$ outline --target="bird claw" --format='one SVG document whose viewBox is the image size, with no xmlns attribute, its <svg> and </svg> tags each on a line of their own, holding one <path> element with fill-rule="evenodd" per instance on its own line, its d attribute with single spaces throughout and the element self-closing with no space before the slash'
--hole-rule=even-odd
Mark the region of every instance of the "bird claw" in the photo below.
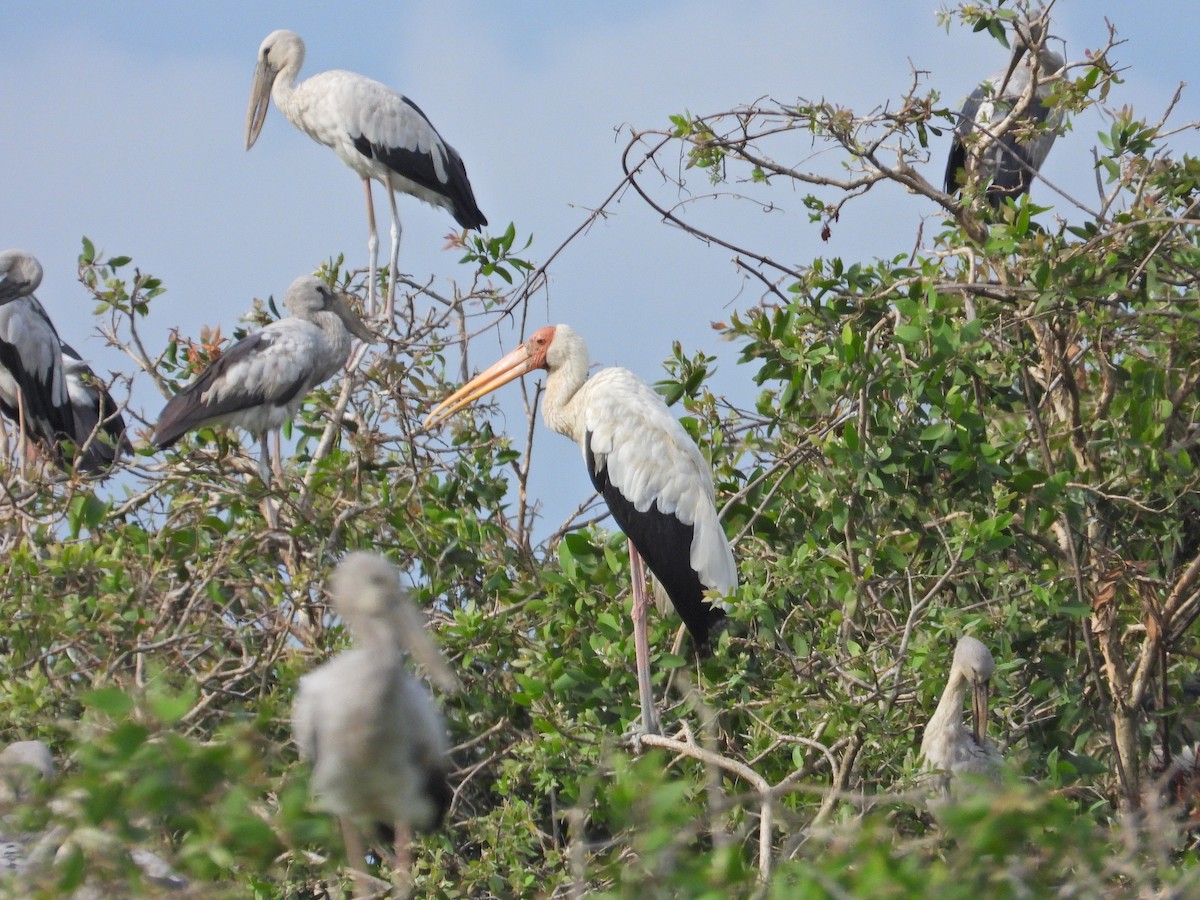
<svg viewBox="0 0 1200 900">
<path fill-rule="evenodd" d="M 647 728 L 640 718 L 629 725 L 622 735 L 623 745 L 636 755 L 640 755 L 643 751 L 642 738 L 648 735 L 659 735 L 660 731 L 657 726 L 657 722 L 653 723 L 653 727 Z"/>
</svg>

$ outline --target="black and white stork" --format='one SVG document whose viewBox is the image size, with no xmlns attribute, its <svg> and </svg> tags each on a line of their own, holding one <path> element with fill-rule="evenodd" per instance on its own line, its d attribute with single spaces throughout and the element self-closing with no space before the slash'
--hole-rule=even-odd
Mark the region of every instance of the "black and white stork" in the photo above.
<svg viewBox="0 0 1200 900">
<path fill-rule="evenodd" d="M 18 424 L 22 437 L 41 445 L 61 464 L 63 460 L 61 445 L 64 440 L 75 441 L 75 424 L 64 371 L 60 340 L 57 331 L 34 294 L 42 280 L 43 270 L 36 258 L 23 250 L 8 250 L 0 254 L 0 411 Z"/>
<path fill-rule="evenodd" d="M 313 765 L 312 787 L 319 806 L 341 818 L 348 859 L 358 874 L 364 864 L 365 851 L 359 828 L 395 841 L 395 871 L 402 893 L 407 886 L 410 829 L 429 830 L 439 825 L 453 796 L 447 779 L 450 768 L 446 726 L 429 692 L 405 667 L 409 656 L 443 689 L 455 690 L 459 683 L 426 630 L 422 614 L 399 583 L 399 572 L 385 557 L 356 551 L 340 562 L 329 583 L 333 607 L 352 633 L 356 645 L 302 677 L 293 710 L 293 735 L 303 757 Z"/>
<path fill-rule="evenodd" d="M 378 245 L 370 180 L 381 182 L 387 192 L 391 213 L 391 248 L 386 313 L 389 321 L 393 311 L 401 228 L 394 191 L 406 192 L 431 205 L 447 209 L 461 227 L 476 230 L 488 223 L 477 205 L 461 156 L 445 142 L 424 113 L 408 98 L 377 81 L 346 70 L 321 72 L 295 84 L 305 56 L 305 44 L 299 36 L 284 29 L 270 33 L 259 48 L 245 128 L 246 149 L 252 148 L 264 124 L 270 97 L 290 123 L 330 149 L 362 179 L 366 196 L 369 230 L 369 256 L 368 309 L 374 314 Z"/>
<path fill-rule="evenodd" d="M 629 541 L 634 594 L 633 619 L 643 728 L 652 734 L 658 730 L 650 682 L 646 611 L 648 603 L 640 562 L 643 558 L 675 606 L 701 652 L 707 647 L 712 632 L 726 617 L 722 604 L 706 598 L 708 591 L 727 596 L 737 588 L 738 576 L 732 550 L 718 519 L 711 468 L 696 445 L 656 391 L 626 368 L 604 368 L 588 379 L 588 351 L 582 337 L 563 324 L 541 328 L 523 344 L 441 402 L 426 419 L 426 428 L 518 377 L 540 369 L 549 371 L 541 409 L 545 423 L 554 431 L 572 438 L 581 448 L 590 478 Z"/>
<path fill-rule="evenodd" d="M 42 281 L 43 269 L 31 254 L 13 250 L 0 254 L 0 410 L 23 425 L 23 434 L 49 448 L 56 461 L 65 463 L 61 445 L 65 439 L 74 445 L 76 466 L 87 472 L 102 472 L 110 468 L 121 454 L 133 452 L 119 406 L 91 368 L 71 346 L 62 341 L 44 308 L 33 294 Z"/>
<path fill-rule="evenodd" d="M 171 398 L 160 415 L 151 441 L 161 450 L 172 445 L 190 430 L 218 423 L 243 428 L 261 440 L 259 471 L 265 484 L 270 476 L 267 434 L 294 417 L 307 393 L 331 377 L 346 364 L 353 334 L 369 344 L 375 338 L 337 291 L 313 275 L 298 277 L 286 291 L 284 304 L 290 315 L 235 343 L 194 380 Z"/>
<path fill-rule="evenodd" d="M 944 187 L 947 193 L 956 193 L 966 183 L 986 185 L 986 197 L 990 206 L 998 208 L 1005 198 L 1017 198 L 1027 192 L 1046 158 L 1063 123 L 1063 111 L 1046 105 L 1047 82 L 1064 68 L 1064 57 L 1046 47 L 1046 20 L 1043 16 L 1029 21 L 1016 21 L 1013 26 L 1013 50 L 1009 66 L 992 74 L 970 94 L 960 111 L 946 168 Z M 1018 121 L 1008 121 L 1015 107 L 1028 94 L 1028 103 Z"/>
</svg>

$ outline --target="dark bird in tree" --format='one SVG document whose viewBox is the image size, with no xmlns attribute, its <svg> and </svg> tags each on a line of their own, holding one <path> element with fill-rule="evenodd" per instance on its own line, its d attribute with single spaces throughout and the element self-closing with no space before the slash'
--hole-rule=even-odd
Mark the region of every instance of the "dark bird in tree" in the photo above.
<svg viewBox="0 0 1200 900">
<path fill-rule="evenodd" d="M 393 312 L 401 229 L 394 192 L 399 190 L 449 212 L 463 229 L 478 229 L 488 222 L 477 206 L 461 156 L 445 142 L 424 113 L 408 98 L 377 81 L 349 71 L 336 70 L 315 74 L 297 85 L 296 80 L 304 61 L 305 45 L 299 36 L 283 29 L 271 33 L 260 45 L 246 122 L 245 137 L 247 151 L 254 145 L 263 125 L 271 96 L 290 123 L 330 149 L 362 179 L 366 196 L 369 231 L 369 256 L 368 309 L 374 314 L 378 245 L 371 186 L 372 179 L 384 185 L 392 211 L 391 248 L 386 313 L 389 322 Z"/>
<path fill-rule="evenodd" d="M 43 446 L 58 464 L 70 466 L 62 447 L 68 442 L 74 447 L 76 464 L 84 471 L 95 472 L 109 469 L 119 454 L 130 450 L 119 408 L 88 366 L 71 347 L 62 342 L 50 318 L 34 294 L 44 277 L 42 267 L 32 255 L 16 249 L 0 253 L 0 411 L 18 423 L 23 437 Z"/>
<path fill-rule="evenodd" d="M 1006 198 L 1016 198 L 1026 193 L 1051 149 L 1064 120 L 1062 112 L 1047 105 L 1047 82 L 1064 68 L 1063 57 L 1046 47 L 1047 20 L 1044 14 L 1032 20 L 1014 22 L 1012 56 L 1008 66 L 990 76 L 971 93 L 960 111 L 945 174 L 945 191 L 954 194 L 965 185 L 986 185 L 986 198 L 991 208 L 998 208 Z"/>
<path fill-rule="evenodd" d="M 366 855 L 359 828 L 380 836 L 394 836 L 397 878 L 403 891 L 407 886 L 411 829 L 430 830 L 441 822 L 452 796 L 447 779 L 450 763 L 445 724 L 426 688 L 405 667 L 408 656 L 421 665 L 438 686 L 452 690 L 459 684 L 425 628 L 423 616 L 400 585 L 398 570 L 382 556 L 359 551 L 346 557 L 334 572 L 330 585 L 333 608 L 352 633 L 356 645 L 302 677 L 293 710 L 293 734 L 302 756 L 313 765 L 312 787 L 319 806 L 340 817 L 349 861 L 359 874 Z"/>
<path fill-rule="evenodd" d="M 81 448 L 80 466 L 88 471 L 101 471 L 111 468 L 120 455 L 133 453 L 126 431 L 126 424 L 118 406 L 105 385 L 76 351 L 65 342 L 60 344 L 65 381 L 74 419 L 74 440 L 76 447 Z"/>
<path fill-rule="evenodd" d="M 522 375 L 545 368 L 548 374 L 542 405 L 543 419 L 552 430 L 571 438 L 581 447 L 588 474 L 629 542 L 634 593 L 633 618 L 643 729 L 658 733 L 650 681 L 646 611 L 648 604 L 641 561 L 645 560 L 684 621 L 699 650 L 706 649 L 711 633 L 725 620 L 725 609 L 705 597 L 707 591 L 727 595 L 737 589 L 738 577 L 732 551 L 718 519 L 711 468 L 696 445 L 656 391 L 625 368 L 604 368 L 588 379 L 588 351 L 583 339 L 565 324 L 539 329 L 529 340 L 441 402 L 426 419 L 426 428 Z"/>
<path fill-rule="evenodd" d="M 159 449 L 170 447 L 190 430 L 218 423 L 245 429 L 261 440 L 260 475 L 265 483 L 269 480 L 271 462 L 266 435 L 294 417 L 307 393 L 344 367 L 351 347 L 351 334 L 369 343 L 375 338 L 336 290 L 314 276 L 306 275 L 295 280 L 285 294 L 284 304 L 290 315 L 235 343 L 194 380 L 171 398 L 160 414 L 152 440 Z"/>
</svg>

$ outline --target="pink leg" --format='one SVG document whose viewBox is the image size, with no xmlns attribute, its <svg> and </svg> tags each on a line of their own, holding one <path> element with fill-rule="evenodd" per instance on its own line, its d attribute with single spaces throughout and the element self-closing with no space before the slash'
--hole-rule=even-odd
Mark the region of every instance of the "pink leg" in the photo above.
<svg viewBox="0 0 1200 900">
<path fill-rule="evenodd" d="M 628 541 L 633 591 L 633 610 L 632 614 L 634 634 L 636 662 L 643 731 L 649 734 L 659 734 L 660 730 L 654 705 L 650 673 L 649 650 L 647 627 L 647 611 L 649 602 L 643 561 L 632 541 Z"/>
<path fill-rule="evenodd" d="M 396 202 L 395 194 L 389 185 L 387 190 L 392 220 L 391 229 L 391 249 L 387 293 L 385 311 L 385 327 L 390 329 L 394 318 L 395 291 L 398 268 L 398 259 L 401 234 L 401 227 Z"/>
<path fill-rule="evenodd" d="M 278 485 L 282 487 L 285 483 L 285 477 L 282 466 L 282 444 L 281 429 L 276 429 L 273 433 L 273 444 L 272 469 Z"/>
<path fill-rule="evenodd" d="M 364 177 L 363 182 L 366 200 L 369 229 L 368 251 L 369 255 L 368 306 L 368 315 L 374 315 L 376 311 L 376 292 L 377 272 L 378 240 L 370 179 Z"/>
</svg>

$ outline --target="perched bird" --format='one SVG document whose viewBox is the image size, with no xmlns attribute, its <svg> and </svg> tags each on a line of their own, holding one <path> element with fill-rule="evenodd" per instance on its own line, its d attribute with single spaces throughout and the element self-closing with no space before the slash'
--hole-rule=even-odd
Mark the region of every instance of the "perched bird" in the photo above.
<svg viewBox="0 0 1200 900">
<path fill-rule="evenodd" d="M 97 472 L 110 469 L 122 454 L 131 454 L 133 450 L 126 432 L 126 425 L 119 407 L 105 386 L 82 357 L 69 345 L 62 341 L 60 346 L 68 395 L 73 415 L 73 442 L 81 454 L 78 465 L 86 471 Z"/>
<path fill-rule="evenodd" d="M 657 732 L 650 682 L 645 615 L 648 603 L 639 560 L 644 559 L 676 608 L 700 650 L 706 649 L 711 634 L 726 618 L 722 605 L 705 599 L 708 590 L 727 595 L 737 589 L 738 577 L 732 551 L 718 519 L 711 468 L 696 445 L 656 392 L 626 368 L 604 368 L 588 379 L 588 350 L 581 336 L 563 324 L 541 328 L 522 345 L 441 402 L 426 419 L 426 428 L 518 377 L 540 369 L 549 371 L 542 406 L 543 421 L 554 431 L 572 438 L 581 448 L 589 476 L 629 541 L 634 591 L 634 627 L 643 729 Z"/>
<path fill-rule="evenodd" d="M 159 450 L 171 446 L 190 430 L 218 423 L 243 428 L 261 439 L 260 476 L 267 483 L 271 466 L 266 434 L 294 417 L 307 393 L 334 375 L 347 362 L 352 334 L 369 343 L 375 338 L 338 292 L 312 275 L 298 277 L 286 291 L 284 304 L 290 315 L 235 343 L 193 381 L 170 399 L 159 416 L 152 439 Z"/>
<path fill-rule="evenodd" d="M 68 462 L 61 450 L 64 440 L 74 445 L 74 463 L 85 472 L 101 472 L 110 468 L 121 453 L 132 452 L 120 410 L 104 385 L 77 352 L 61 340 L 44 308 L 33 294 L 42 280 L 42 267 L 32 255 L 19 251 L 0 253 L 0 410 L 23 425 L 23 434 L 48 448 L 58 463 Z"/>
<path fill-rule="evenodd" d="M 64 375 L 60 340 L 54 326 L 33 294 L 42 281 L 42 267 L 32 255 L 18 250 L 0 252 L 0 410 L 19 425 L 23 437 L 40 444 L 61 462 L 60 441 L 71 440 L 74 434 L 74 420 Z"/>
<path fill-rule="evenodd" d="M 45 871 L 62 855 L 60 849 L 70 836 L 63 826 L 55 826 L 39 833 L 0 833 L 0 877 L 26 875 L 40 883 Z M 35 780 L 51 780 L 56 774 L 51 751 L 44 743 L 34 740 L 16 742 L 7 746 L 0 754 L 0 804 L 28 800 Z M 118 844 L 116 840 L 102 832 L 90 830 L 85 837 L 90 851 L 115 856 L 126 853 L 138 869 L 145 883 L 169 890 L 179 890 L 188 887 L 189 882 L 153 851 L 141 847 L 127 848 Z M 50 806 L 60 812 L 74 801 L 58 799 Z M 24 883 L 0 882 L 6 888 L 29 887 Z M 84 896 L 82 891 L 71 896 Z M 7 892 L 3 896 L 18 896 Z"/>
<path fill-rule="evenodd" d="M 920 751 L 927 769 L 936 774 L 936 784 L 941 794 L 952 793 L 960 777 L 965 774 L 997 777 L 1004 762 L 996 746 L 986 739 L 986 726 L 989 683 L 995 668 L 993 657 L 984 644 L 974 637 L 963 636 L 957 644 L 947 684 L 936 709 L 924 731 Z M 972 692 L 973 727 L 969 730 L 964 723 L 963 706 L 969 685 Z"/>
<path fill-rule="evenodd" d="M 55 768 L 51 751 L 43 742 L 35 740 L 16 741 L 6 746 L 0 753 L 0 802 L 11 802 L 23 799 L 28 796 L 29 790 L 35 780 L 48 780 L 54 776 Z"/>
<path fill-rule="evenodd" d="M 445 725 L 430 695 L 405 666 L 407 655 L 422 665 L 436 684 L 452 690 L 458 683 L 424 626 L 423 616 L 400 585 L 398 570 L 382 556 L 358 551 L 347 556 L 335 570 L 330 585 L 333 607 L 352 633 L 356 645 L 302 677 L 293 710 L 293 733 L 302 757 L 313 765 L 312 784 L 317 801 L 324 809 L 340 817 L 349 861 L 360 871 L 365 855 L 358 828 L 372 829 L 375 835 L 394 834 L 397 877 L 403 885 L 407 882 L 409 829 L 431 830 L 439 824 L 452 798 L 447 778 L 450 766 Z"/>
<path fill-rule="evenodd" d="M 362 179 L 366 196 L 369 231 L 368 310 L 375 312 L 378 243 L 370 181 L 380 182 L 387 192 L 392 216 L 391 247 L 386 313 L 389 321 L 393 311 L 401 228 L 394 193 L 399 190 L 448 211 L 462 228 L 478 230 L 488 222 L 477 206 L 461 157 L 439 134 L 426 116 L 410 99 L 378 82 L 350 71 L 337 70 L 320 73 L 295 84 L 305 56 L 305 45 L 299 36 L 285 29 L 270 33 L 259 48 L 246 122 L 245 139 L 247 151 L 254 145 L 267 115 L 269 95 L 290 123 L 330 149 Z"/>
<path fill-rule="evenodd" d="M 1047 19 L 1043 16 L 1032 20 L 1016 22 L 1013 27 L 1013 53 L 1008 67 L 993 74 L 970 94 L 960 112 L 945 173 L 945 191 L 954 194 L 965 183 L 987 184 L 986 198 L 991 207 L 996 208 L 1007 198 L 1016 198 L 1026 193 L 1053 145 L 1063 121 L 1063 111 L 1046 106 L 1047 81 L 1064 68 L 1063 57 L 1045 46 Z M 1032 98 L 1017 122 L 1008 121 L 1018 101 L 1032 90 Z"/>
<path fill-rule="evenodd" d="M 48 747 L 38 740 L 14 742 L 0 751 L 0 814 L 10 805 L 28 800 L 35 781 L 53 778 L 55 771 L 52 755 Z M 0 815 L 0 878 L 24 871 L 29 867 L 32 853 L 39 847 L 40 835 L 10 830 L 6 825 L 4 817 Z M 43 852 L 37 855 L 40 860 L 50 854 Z"/>
</svg>

